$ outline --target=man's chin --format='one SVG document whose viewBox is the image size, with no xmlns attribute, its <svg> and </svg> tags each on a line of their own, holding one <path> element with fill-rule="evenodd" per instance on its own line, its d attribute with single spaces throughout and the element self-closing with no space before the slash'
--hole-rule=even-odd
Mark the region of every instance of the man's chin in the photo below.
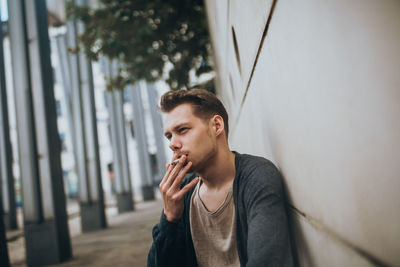
<svg viewBox="0 0 400 267">
<path fill-rule="evenodd" d="M 199 172 L 202 168 L 201 169 L 201 164 L 197 164 L 192 162 L 192 165 L 188 171 L 188 173 L 195 173 L 199 174 Z"/>
</svg>

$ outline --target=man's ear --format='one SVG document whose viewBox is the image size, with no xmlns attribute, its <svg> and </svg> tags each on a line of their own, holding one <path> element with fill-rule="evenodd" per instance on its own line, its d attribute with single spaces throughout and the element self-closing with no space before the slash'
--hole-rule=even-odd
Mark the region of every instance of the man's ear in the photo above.
<svg viewBox="0 0 400 267">
<path fill-rule="evenodd" d="M 215 132 L 216 136 L 223 134 L 224 130 L 224 123 L 223 118 L 219 115 L 214 115 L 212 119 L 212 126 Z"/>
</svg>

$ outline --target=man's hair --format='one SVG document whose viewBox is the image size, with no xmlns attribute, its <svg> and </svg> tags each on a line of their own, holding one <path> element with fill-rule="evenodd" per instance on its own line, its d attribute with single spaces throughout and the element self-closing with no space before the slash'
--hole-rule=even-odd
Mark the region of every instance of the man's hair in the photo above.
<svg viewBox="0 0 400 267">
<path fill-rule="evenodd" d="M 227 111 L 222 103 L 214 94 L 203 89 L 193 89 L 189 90 L 185 90 L 169 91 L 162 95 L 160 102 L 160 108 L 162 112 L 167 113 L 171 111 L 178 106 L 185 103 L 191 104 L 194 115 L 204 120 L 209 119 L 215 115 L 219 115 L 223 118 L 225 131 L 227 138 L 229 133 L 228 116 Z"/>
</svg>

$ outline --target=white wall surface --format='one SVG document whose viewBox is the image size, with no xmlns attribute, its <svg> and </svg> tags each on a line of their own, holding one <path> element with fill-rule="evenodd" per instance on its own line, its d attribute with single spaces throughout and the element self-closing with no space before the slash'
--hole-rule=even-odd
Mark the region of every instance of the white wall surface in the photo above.
<svg viewBox="0 0 400 267">
<path fill-rule="evenodd" d="M 400 266 L 400 162 L 400 1 L 275 1 L 275 8 L 271 11 L 274 1 L 207 0 L 207 8 L 218 74 L 218 92 L 230 111 L 230 142 L 233 150 L 265 156 L 272 160 L 283 172 L 293 223 L 294 237 L 301 266 L 373 266 L 380 264 Z M 232 26 L 235 32 L 240 61 L 239 67 L 232 35 Z M 264 41 L 262 37 L 270 15 L 270 22 Z"/>
</svg>

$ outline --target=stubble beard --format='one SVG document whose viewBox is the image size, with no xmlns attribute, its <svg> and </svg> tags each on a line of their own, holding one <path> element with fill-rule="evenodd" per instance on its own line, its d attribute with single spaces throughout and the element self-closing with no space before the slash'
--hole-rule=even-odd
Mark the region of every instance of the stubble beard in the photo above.
<svg viewBox="0 0 400 267">
<path fill-rule="evenodd" d="M 190 168 L 188 172 L 193 173 L 195 172 L 200 174 L 207 170 L 207 169 L 212 163 L 215 156 L 217 152 L 217 145 L 215 141 L 212 139 L 212 135 L 210 131 L 210 129 L 207 129 L 206 133 L 208 137 L 212 140 L 211 143 L 211 149 L 207 152 L 206 153 L 202 160 L 197 164 L 196 164 L 192 162 L 193 165 Z"/>
<path fill-rule="evenodd" d="M 216 154 L 216 146 L 213 146 L 205 155 L 202 161 L 197 164 L 193 164 L 189 171 L 191 172 L 195 172 L 200 174 L 206 172 L 206 171 L 213 162 Z"/>
</svg>

